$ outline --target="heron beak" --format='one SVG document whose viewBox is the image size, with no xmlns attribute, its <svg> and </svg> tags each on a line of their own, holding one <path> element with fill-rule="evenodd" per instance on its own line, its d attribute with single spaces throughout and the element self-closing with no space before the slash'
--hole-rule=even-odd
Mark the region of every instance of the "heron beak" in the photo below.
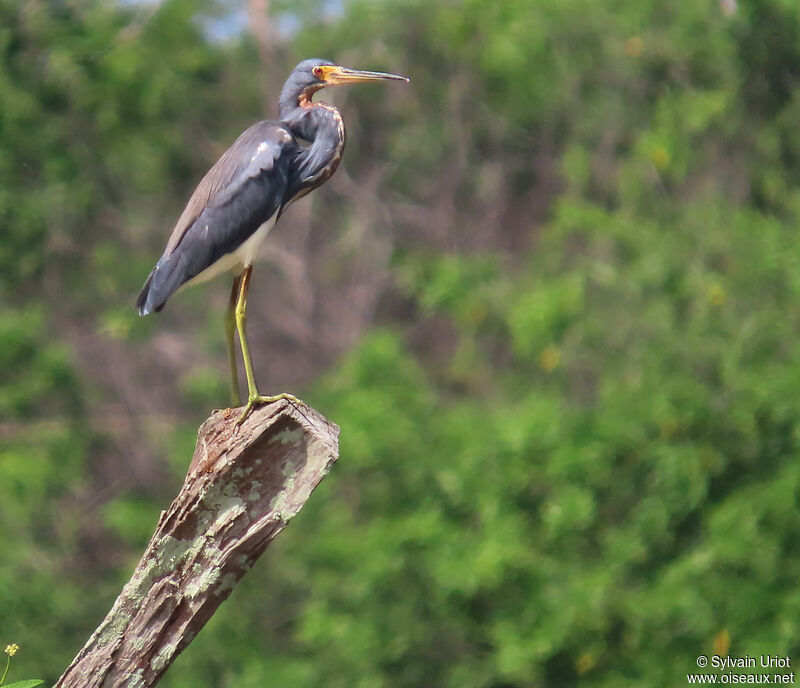
<svg viewBox="0 0 800 688">
<path fill-rule="evenodd" d="M 409 78 L 393 74 L 371 71 L 363 71 L 351 69 L 339 66 L 329 66 L 322 69 L 325 69 L 324 79 L 327 85 L 336 85 L 368 81 L 374 81 L 393 80 L 409 82 Z"/>
</svg>

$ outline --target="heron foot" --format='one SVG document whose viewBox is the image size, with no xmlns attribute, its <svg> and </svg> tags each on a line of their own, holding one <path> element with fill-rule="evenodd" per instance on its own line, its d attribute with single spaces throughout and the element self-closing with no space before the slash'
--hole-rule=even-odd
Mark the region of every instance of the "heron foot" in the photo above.
<svg viewBox="0 0 800 688">
<path fill-rule="evenodd" d="M 249 398 L 244 410 L 236 422 L 237 426 L 241 425 L 255 407 L 265 404 L 270 404 L 284 399 L 300 406 L 306 406 L 300 399 L 293 395 L 288 393 L 282 393 L 280 394 L 267 396 L 261 395 L 254 395 Z"/>
</svg>

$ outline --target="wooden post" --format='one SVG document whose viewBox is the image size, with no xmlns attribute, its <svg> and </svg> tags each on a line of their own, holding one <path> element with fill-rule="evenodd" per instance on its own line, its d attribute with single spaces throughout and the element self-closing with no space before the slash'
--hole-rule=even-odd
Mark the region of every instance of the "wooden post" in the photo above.
<svg viewBox="0 0 800 688">
<path fill-rule="evenodd" d="M 184 485 L 170 507 L 162 513 L 155 532 L 131 578 L 102 623 L 58 681 L 54 688 L 146 688 L 155 685 L 180 652 L 188 645 L 277 534 L 299 510 L 338 457 L 338 428 L 313 410 L 284 400 L 255 409 L 240 427 L 234 425 L 240 412 L 235 409 L 216 412 L 199 429 L 196 448 Z"/>
</svg>

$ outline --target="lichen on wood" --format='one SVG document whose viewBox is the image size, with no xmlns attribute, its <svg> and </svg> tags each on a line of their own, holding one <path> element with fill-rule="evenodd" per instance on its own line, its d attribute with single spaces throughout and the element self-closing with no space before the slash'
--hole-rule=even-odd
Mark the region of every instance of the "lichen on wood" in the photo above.
<svg viewBox="0 0 800 688">
<path fill-rule="evenodd" d="M 236 423 L 238 415 L 234 408 L 217 412 L 199 428 L 197 444 L 184 485 L 168 509 L 161 514 L 155 531 L 140 561 L 107 616 L 56 684 L 55 688 L 148 688 L 154 686 L 176 657 L 187 646 L 277 534 L 299 510 L 338 457 L 338 428 L 312 409 L 284 400 L 255 409 L 240 427 Z"/>
</svg>

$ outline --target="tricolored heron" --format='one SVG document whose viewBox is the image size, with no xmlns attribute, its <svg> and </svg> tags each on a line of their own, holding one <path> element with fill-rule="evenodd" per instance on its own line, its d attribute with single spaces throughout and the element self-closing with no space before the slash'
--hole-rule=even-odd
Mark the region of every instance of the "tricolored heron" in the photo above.
<svg viewBox="0 0 800 688">
<path fill-rule="evenodd" d="M 218 160 L 199 183 L 177 223 L 162 255 L 148 277 L 136 303 L 140 316 L 161 311 L 171 295 L 183 286 L 205 281 L 225 272 L 233 271 L 234 278 L 226 321 L 226 329 L 234 406 L 240 403 L 234 336 L 234 328 L 238 333 L 248 386 L 248 400 L 240 422 L 255 405 L 293 397 L 287 394 L 263 396 L 258 392 L 246 335 L 246 304 L 252 268 L 260 245 L 285 208 L 330 178 L 340 162 L 345 144 L 345 129 L 341 114 L 332 105 L 312 102 L 313 93 L 328 86 L 382 80 L 409 80 L 399 75 L 349 69 L 321 59 L 309 59 L 298 64 L 285 83 L 279 98 L 280 119 L 261 121 L 248 128 Z"/>
</svg>

